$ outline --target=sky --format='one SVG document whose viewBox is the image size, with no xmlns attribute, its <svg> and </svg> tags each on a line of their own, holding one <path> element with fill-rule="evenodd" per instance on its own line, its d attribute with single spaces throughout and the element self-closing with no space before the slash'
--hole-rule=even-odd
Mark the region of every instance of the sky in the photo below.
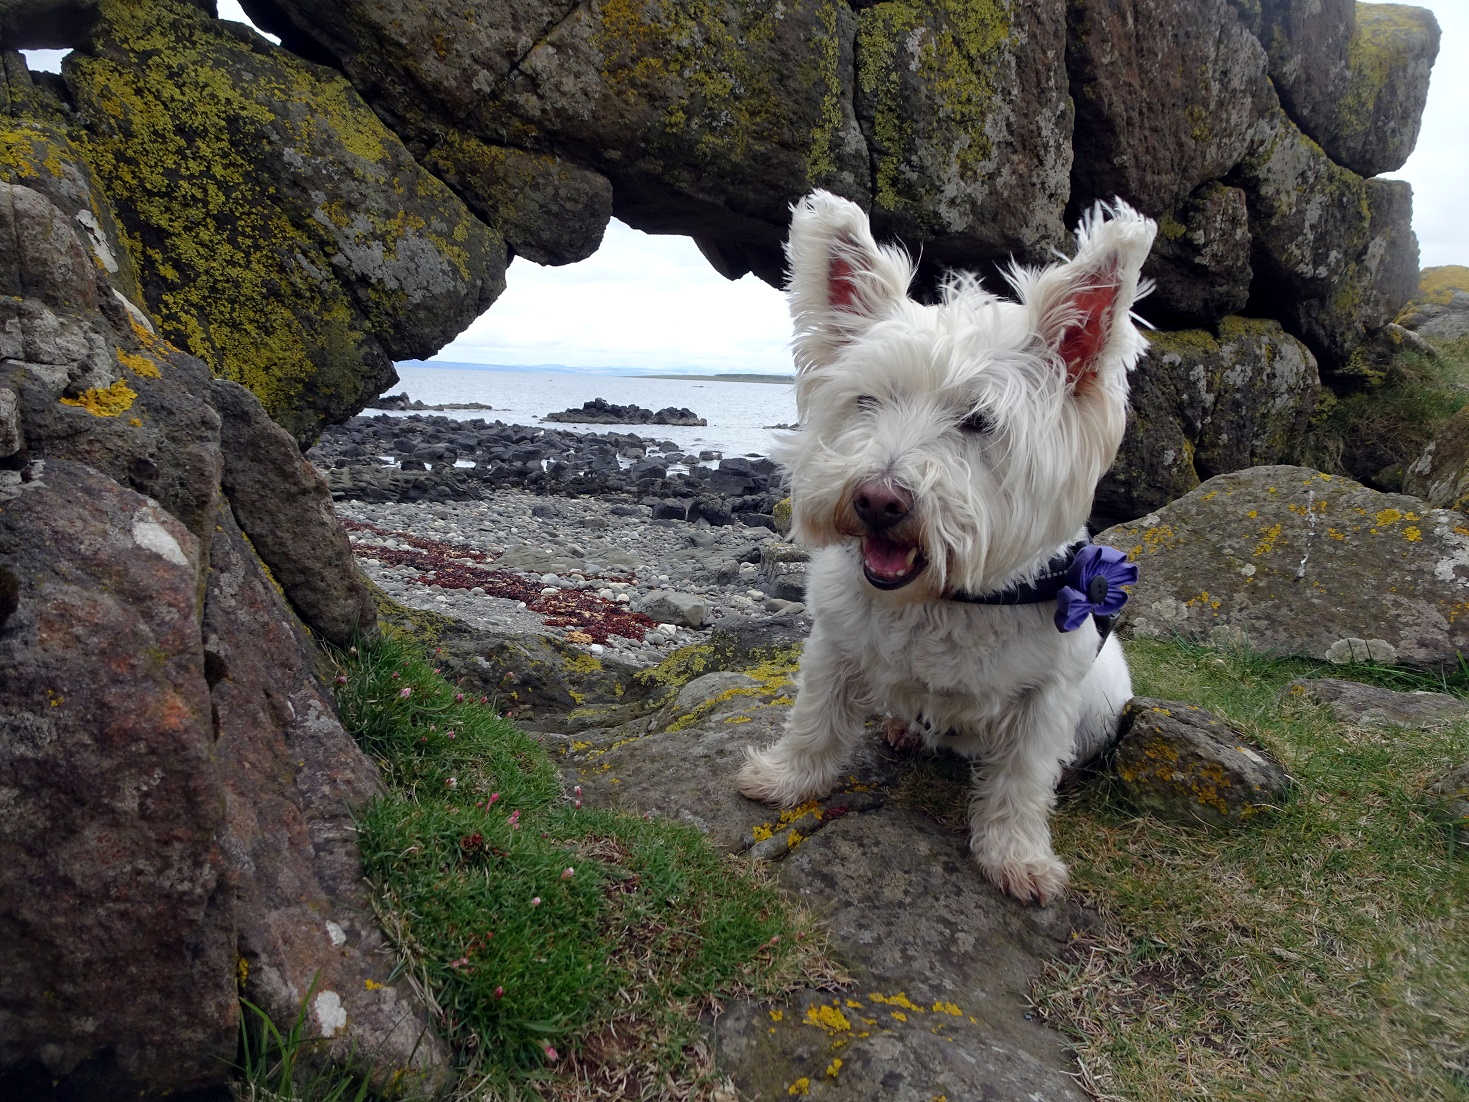
<svg viewBox="0 0 1469 1102">
<path fill-rule="evenodd" d="M 713 271 L 689 238 L 646 235 L 613 219 L 596 254 L 577 264 L 552 269 L 518 257 L 507 269 L 507 289 L 490 309 L 434 357 L 436 361 L 581 367 L 636 367 L 654 371 L 714 371 L 789 372 L 789 319 L 783 295 L 751 275 L 731 283 Z M 1469 64 L 1469 0 L 1416 0 L 1416 5 L 1433 10 L 1443 33 L 1417 147 L 1402 169 L 1388 177 L 1408 180 L 1414 188 L 1414 227 L 1419 240 L 1421 266 L 1469 263 L 1469 126 Z M 56 70 L 61 51 L 27 51 L 31 67 Z M 218 0 L 220 17 L 248 22 L 236 0 Z"/>
</svg>

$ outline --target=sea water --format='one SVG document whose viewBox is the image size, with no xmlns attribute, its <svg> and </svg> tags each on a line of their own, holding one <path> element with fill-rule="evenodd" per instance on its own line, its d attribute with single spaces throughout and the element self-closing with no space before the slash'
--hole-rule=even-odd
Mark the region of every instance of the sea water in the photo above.
<svg viewBox="0 0 1469 1102">
<path fill-rule="evenodd" d="M 769 454 L 773 427 L 791 425 L 796 419 L 793 387 L 789 382 L 731 381 L 726 378 L 663 378 L 584 371 L 517 369 L 484 366 L 400 363 L 396 367 L 401 380 L 386 393 L 407 393 L 409 398 L 426 404 L 479 403 L 493 407 L 489 410 L 444 410 L 439 415 L 459 419 L 481 418 L 538 427 L 547 413 L 576 408 L 599 396 L 616 405 L 635 404 L 654 411 L 670 406 L 685 407 L 709 422 L 707 427 L 647 425 L 585 425 L 544 422 L 547 427 L 575 431 L 627 431 L 648 439 L 673 441 L 683 451 L 715 450 L 726 456 Z"/>
</svg>

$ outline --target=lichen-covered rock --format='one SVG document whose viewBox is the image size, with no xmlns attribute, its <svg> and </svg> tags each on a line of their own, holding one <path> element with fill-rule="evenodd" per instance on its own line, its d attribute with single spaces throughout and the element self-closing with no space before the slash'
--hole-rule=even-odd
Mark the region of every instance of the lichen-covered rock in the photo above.
<svg viewBox="0 0 1469 1102">
<path fill-rule="evenodd" d="M 1092 921 L 1080 908 L 1063 902 L 1043 908 L 1025 908 L 986 883 L 967 849 L 967 768 L 955 757 L 902 757 L 890 750 L 874 721 L 843 783 L 829 796 L 783 812 L 742 798 L 732 784 L 747 745 L 769 744 L 783 729 L 793 689 L 794 652 L 765 654 L 687 679 L 659 710 L 635 721 L 581 732 L 567 744 L 561 769 L 569 784 L 580 784 L 587 804 L 668 817 L 704 830 L 715 844 L 775 864 L 781 884 L 825 921 L 833 949 L 856 981 L 842 999 L 820 990 L 801 990 L 780 1006 L 731 999 L 709 1027 L 717 1066 L 747 1097 L 764 1099 L 803 1094 L 848 1100 L 1016 1097 L 1080 1100 L 1060 1037 L 1024 1012 L 1028 987 L 1045 961 Z"/>
<path fill-rule="evenodd" d="M 327 641 L 343 648 L 376 628 L 376 609 L 370 589 L 357 564 L 347 537 L 331 506 L 331 493 L 324 478 L 303 458 L 290 436 L 269 419 L 258 401 L 245 389 L 226 380 L 215 380 L 211 390 L 212 405 L 221 413 L 222 483 L 237 521 L 251 536 L 255 551 L 267 565 L 302 620 Z"/>
<path fill-rule="evenodd" d="M 1469 648 L 1469 519 L 1459 512 L 1431 508 L 1417 498 L 1376 492 L 1350 480 L 1299 467 L 1267 466 L 1216 476 L 1182 498 L 1138 520 L 1110 528 L 1097 539 L 1128 552 L 1141 569 L 1124 625 L 1137 635 L 1184 638 L 1221 645 L 1240 645 L 1271 654 L 1300 655 L 1342 662 L 1364 660 L 1452 668 Z"/>
<path fill-rule="evenodd" d="M 1002 258 L 1009 254 L 1037 257 L 1066 240 L 1061 220 L 1071 165 L 1072 112 L 1065 71 L 1065 6 L 1063 0 L 1000 0 L 941 6 L 890 0 L 861 9 L 857 37 L 857 112 L 872 153 L 875 176 L 872 216 L 878 234 L 894 234 L 924 248 L 927 259 L 971 265 L 975 255 Z"/>
<path fill-rule="evenodd" d="M 1284 106 L 1294 120 L 1335 161 L 1366 177 L 1400 169 L 1415 145 L 1440 36 L 1436 21 L 1428 10 L 1405 5 L 1356 3 L 1352 0 L 1319 0 L 1311 5 L 1288 0 L 1263 0 L 1257 34 L 1269 53 L 1270 74 Z"/>
<path fill-rule="evenodd" d="M 612 212 L 612 186 L 605 176 L 548 153 L 534 153 L 503 146 L 492 146 L 459 131 L 448 131 L 420 156 L 422 165 L 452 187 L 484 223 L 493 226 L 502 234 L 513 253 L 536 263 L 558 265 L 588 258 L 600 244 Z"/>
<path fill-rule="evenodd" d="M 1368 333 L 1388 323 L 1412 294 L 1417 281 L 1417 243 L 1411 228 L 1411 189 L 1404 181 L 1366 180 L 1334 163 L 1316 143 L 1307 138 L 1279 108 L 1255 126 L 1249 151 L 1237 170 L 1248 196 L 1256 259 L 1254 296 L 1312 348 L 1327 372 L 1350 371 L 1350 356 Z"/>
<path fill-rule="evenodd" d="M 1131 374 L 1131 410 L 1127 431 L 1115 462 L 1097 490 L 1096 511 L 1104 517 L 1131 518 L 1171 501 L 1213 475 L 1251 466 L 1286 461 L 1297 457 L 1321 388 L 1314 360 L 1307 349 L 1273 322 L 1231 317 L 1220 322 L 1218 337 L 1198 330 L 1150 333 L 1148 353 Z"/>
<path fill-rule="evenodd" d="M 1077 110 L 1072 200 L 1075 205 L 1119 194 L 1149 213 L 1162 214 L 1177 209 L 1194 189 L 1229 172 L 1248 148 L 1250 132 L 1270 98 L 1264 50 L 1237 17 L 1231 0 L 1127 0 L 1121 3 L 1071 3 L 1068 63 Z"/>
<path fill-rule="evenodd" d="M 1190 195 L 1179 208 L 1159 221 L 1159 232 L 1142 273 L 1156 284 L 1140 311 L 1152 322 L 1161 326 L 1211 324 L 1222 316 L 1240 312 L 1247 304 L 1252 270 L 1250 260 L 1251 245 L 1247 203 L 1243 190 L 1209 182 Z"/>
<path fill-rule="evenodd" d="M 841 0 L 792 0 L 776 6 L 728 0 L 621 0 L 573 6 L 546 0 L 513 2 L 430 0 L 410 6 L 362 0 L 327 6 L 295 0 L 250 0 L 244 5 L 256 22 L 304 53 L 326 51 L 382 114 L 400 121 L 411 140 L 433 146 L 433 131 L 454 131 L 485 146 L 555 154 L 574 150 L 578 164 L 612 180 L 617 216 L 649 232 L 681 232 L 726 243 L 731 270 L 754 261 L 776 276 L 790 197 L 818 184 L 865 201 L 871 169 L 852 107 L 854 14 Z"/>
<path fill-rule="evenodd" d="M 1173 821 L 1226 827 L 1240 825 L 1281 806 L 1287 798 L 1291 781 L 1284 769 L 1263 750 L 1254 746 L 1238 726 L 1195 706 L 1181 702 L 1140 697 L 1129 702 L 1123 714 L 1111 768 L 1128 799 L 1142 811 Z"/>
<path fill-rule="evenodd" d="M 214 373 L 247 385 L 294 436 L 308 441 L 322 423 L 345 419 L 396 380 L 392 359 L 430 355 L 482 312 L 503 288 L 505 244 L 438 180 L 425 172 L 339 75 L 282 52 L 240 25 L 215 20 L 180 0 L 103 0 L 103 18 L 85 49 L 73 52 L 63 69 L 86 133 L 83 151 L 119 212 L 129 248 L 141 265 L 145 293 L 166 337 L 208 362 Z"/>
<path fill-rule="evenodd" d="M 144 301 L 132 255 L 122 246 L 122 233 L 113 211 L 89 166 L 83 161 L 65 133 L 66 112 L 57 96 L 36 84 L 19 53 L 0 53 L 4 76 L 0 91 L 3 115 L 0 119 L 0 181 L 23 185 L 45 196 L 69 219 L 96 266 L 105 274 L 115 293 L 125 300 L 141 324 L 149 325 L 138 308 Z"/>
</svg>

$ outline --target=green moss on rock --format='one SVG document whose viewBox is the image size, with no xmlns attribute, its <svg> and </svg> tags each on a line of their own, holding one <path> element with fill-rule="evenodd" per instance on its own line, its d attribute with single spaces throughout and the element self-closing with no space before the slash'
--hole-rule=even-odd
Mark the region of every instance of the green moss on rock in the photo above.
<svg viewBox="0 0 1469 1102">
<path fill-rule="evenodd" d="M 875 203 L 886 211 L 901 214 L 921 225 L 929 221 L 936 205 L 928 190 L 936 185 L 915 161 L 923 131 L 939 126 L 954 139 L 947 150 L 955 159 L 952 176 L 979 180 L 993 149 L 987 124 L 1001 102 L 998 58 L 1011 47 L 1010 9 L 996 0 L 939 6 L 892 0 L 862 12 L 857 38 L 858 88 L 871 108 L 876 177 Z M 927 93 L 943 105 L 942 118 L 915 120 L 915 82 L 923 85 Z"/>
<path fill-rule="evenodd" d="M 126 243 L 142 267 L 144 287 L 164 335 L 203 359 L 215 373 L 250 387 L 275 419 L 303 439 L 322 422 L 350 415 L 395 378 L 389 357 L 395 343 L 426 343 L 436 315 L 447 310 L 461 326 L 503 285 L 494 265 L 498 243 L 439 182 L 424 174 L 343 79 L 250 36 L 236 35 L 181 0 L 106 0 L 90 53 L 75 53 L 65 72 L 85 127 L 77 140 L 103 179 L 125 226 Z M 330 209 L 333 197 L 347 205 L 344 212 Z"/>
</svg>

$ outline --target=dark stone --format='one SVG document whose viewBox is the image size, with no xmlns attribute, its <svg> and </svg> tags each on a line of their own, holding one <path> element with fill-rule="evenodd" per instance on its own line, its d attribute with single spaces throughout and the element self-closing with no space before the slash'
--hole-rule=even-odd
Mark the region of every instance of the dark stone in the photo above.
<svg viewBox="0 0 1469 1102">
<path fill-rule="evenodd" d="M 1146 812 L 1174 821 L 1236 827 L 1279 808 L 1288 796 L 1291 782 L 1283 768 L 1234 724 L 1187 703 L 1139 697 L 1131 700 L 1124 710 L 1111 767 L 1129 800 Z"/>
</svg>

